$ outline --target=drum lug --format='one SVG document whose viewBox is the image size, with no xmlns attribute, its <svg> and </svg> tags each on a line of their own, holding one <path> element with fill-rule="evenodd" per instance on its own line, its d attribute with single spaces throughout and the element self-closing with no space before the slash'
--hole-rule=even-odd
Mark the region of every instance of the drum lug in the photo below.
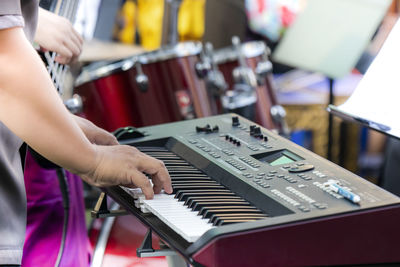
<svg viewBox="0 0 400 267">
<path fill-rule="evenodd" d="M 208 62 L 204 62 L 200 61 L 195 64 L 195 69 L 197 76 L 201 79 L 205 79 L 203 78 L 207 77 L 207 76 L 211 69 L 211 64 Z"/>
<path fill-rule="evenodd" d="M 157 250 L 153 249 L 152 244 L 152 231 L 153 230 L 149 229 L 144 238 L 141 245 L 137 250 L 137 255 L 139 258 L 144 257 L 150 257 L 169 256 L 173 256 L 178 254 L 174 251 L 170 249 L 161 249 Z"/>
<path fill-rule="evenodd" d="M 149 85 L 149 81 L 148 76 L 144 74 L 141 63 L 140 63 L 138 59 L 135 64 L 137 72 L 137 74 L 135 78 L 135 81 L 138 86 L 140 91 L 143 92 L 147 92 Z"/>
<path fill-rule="evenodd" d="M 255 71 L 257 77 L 258 85 L 264 85 L 265 83 L 266 76 L 271 72 L 272 72 L 272 64 L 269 60 L 265 60 L 258 63 L 256 68 Z"/>
<path fill-rule="evenodd" d="M 197 63 L 195 67 L 197 75 L 201 78 L 206 78 L 208 88 L 211 92 L 212 95 L 220 95 L 224 93 L 228 87 L 228 86 L 222 73 L 218 68 L 218 66 L 214 60 L 213 55 L 213 45 L 210 43 L 206 43 L 203 53 L 201 55 L 202 63 Z"/>
<path fill-rule="evenodd" d="M 83 108 L 83 104 L 81 96 L 77 95 L 79 94 L 75 94 L 71 97 L 73 98 L 67 99 L 64 103 L 64 104 L 69 111 L 73 114 L 77 114 L 82 112 Z"/>
<path fill-rule="evenodd" d="M 239 62 L 239 67 L 235 68 L 232 73 L 234 78 L 235 83 L 248 85 L 253 88 L 256 88 L 258 84 L 257 77 L 253 70 L 249 67 L 248 66 L 245 60 L 245 56 L 243 54 L 241 49 L 241 45 L 239 37 L 235 36 L 232 39 L 232 43 L 235 49 L 238 56 Z"/>
</svg>

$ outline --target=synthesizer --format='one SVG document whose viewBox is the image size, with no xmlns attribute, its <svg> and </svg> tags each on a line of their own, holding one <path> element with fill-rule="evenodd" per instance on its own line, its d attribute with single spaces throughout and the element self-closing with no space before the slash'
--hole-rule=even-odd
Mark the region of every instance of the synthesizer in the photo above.
<svg viewBox="0 0 400 267">
<path fill-rule="evenodd" d="M 173 195 L 158 194 L 151 200 L 145 200 L 139 190 L 117 186 L 105 188 L 106 192 L 129 212 L 136 216 L 190 263 L 195 266 L 305 266 L 400 263 L 400 199 L 387 191 L 258 125 L 235 114 L 225 114 L 216 116 L 140 128 L 138 132 L 130 131 L 126 134 L 120 135 L 122 144 L 132 145 L 147 154 L 163 161 L 170 174 L 173 187 Z"/>
</svg>

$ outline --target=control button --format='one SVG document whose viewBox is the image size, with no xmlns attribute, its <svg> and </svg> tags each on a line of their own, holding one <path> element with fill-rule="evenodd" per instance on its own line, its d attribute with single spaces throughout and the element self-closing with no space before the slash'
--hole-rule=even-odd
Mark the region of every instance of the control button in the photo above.
<svg viewBox="0 0 400 267">
<path fill-rule="evenodd" d="M 297 173 L 313 170 L 314 168 L 314 166 L 310 164 L 304 164 L 306 165 L 298 166 L 294 166 L 287 170 L 290 172 L 293 173 Z"/>
<path fill-rule="evenodd" d="M 302 162 L 300 162 L 295 164 L 298 166 L 301 166 L 306 165 Z"/>
<path fill-rule="evenodd" d="M 286 176 L 282 175 L 277 175 L 278 178 L 284 178 Z"/>
<path fill-rule="evenodd" d="M 198 126 L 194 127 L 196 128 L 196 132 L 201 132 L 210 133 L 217 132 L 219 131 L 219 127 L 217 125 L 212 128 L 211 127 L 209 124 L 205 125 L 204 127 Z"/>
<path fill-rule="evenodd" d="M 225 135 L 225 140 L 229 140 L 230 136 L 229 135 Z"/>
<path fill-rule="evenodd" d="M 271 174 L 276 174 L 278 172 L 274 170 L 272 170 L 268 172 Z"/>
<path fill-rule="evenodd" d="M 257 176 L 265 176 L 267 174 L 263 173 L 257 173 Z"/>
<path fill-rule="evenodd" d="M 195 140 L 189 140 L 188 139 L 189 143 L 193 144 L 196 144 L 198 142 Z"/>
<path fill-rule="evenodd" d="M 250 135 L 254 135 L 254 130 L 256 127 L 256 125 L 251 125 L 250 128 Z"/>
<path fill-rule="evenodd" d="M 239 141 L 237 141 L 236 144 L 237 146 L 241 146 L 241 142 Z"/>
<path fill-rule="evenodd" d="M 310 209 L 304 206 L 299 206 L 298 209 L 304 212 L 309 212 L 310 210 Z"/>
<path fill-rule="evenodd" d="M 240 125 L 239 118 L 240 117 L 235 116 L 233 117 L 232 118 L 232 126 L 234 126 L 235 127 Z"/>
<path fill-rule="evenodd" d="M 317 203 L 317 202 L 313 204 L 316 208 L 321 209 L 325 209 L 329 206 L 327 204 L 323 203 Z"/>
<path fill-rule="evenodd" d="M 282 167 L 285 169 L 288 169 L 292 167 L 288 165 L 286 165 Z"/>
<path fill-rule="evenodd" d="M 263 137 L 263 138 L 266 143 L 268 141 L 268 137 L 266 136 Z"/>
<path fill-rule="evenodd" d="M 251 174 L 250 174 L 246 177 L 249 178 L 253 178 L 255 176 Z"/>
</svg>

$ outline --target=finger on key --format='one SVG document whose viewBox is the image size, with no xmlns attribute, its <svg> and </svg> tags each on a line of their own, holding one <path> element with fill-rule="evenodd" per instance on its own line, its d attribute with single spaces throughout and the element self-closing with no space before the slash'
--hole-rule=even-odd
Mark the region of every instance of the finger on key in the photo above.
<svg viewBox="0 0 400 267">
<path fill-rule="evenodd" d="M 146 155 L 142 153 L 143 157 L 140 162 L 140 167 L 145 169 L 142 170 L 152 176 L 152 177 L 153 182 L 156 186 L 157 191 L 159 187 L 163 188 L 166 193 L 171 194 L 173 190 L 172 191 L 171 179 L 165 166 L 163 162 L 161 161 Z"/>
<path fill-rule="evenodd" d="M 154 197 L 154 193 L 150 180 L 142 173 L 138 171 L 133 170 L 131 180 L 132 180 L 132 184 L 140 188 L 147 199 L 151 199 Z"/>
</svg>

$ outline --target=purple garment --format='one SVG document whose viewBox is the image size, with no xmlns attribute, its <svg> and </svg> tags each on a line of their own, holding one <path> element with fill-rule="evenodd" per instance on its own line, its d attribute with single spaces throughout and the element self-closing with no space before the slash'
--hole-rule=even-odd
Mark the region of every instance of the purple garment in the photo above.
<svg viewBox="0 0 400 267">
<path fill-rule="evenodd" d="M 27 196 L 27 224 L 26 237 L 23 252 L 22 266 L 30 266 L 53 267 L 56 261 L 61 242 L 64 216 L 64 212 L 59 184 L 56 171 L 43 169 L 39 166 L 28 151 L 26 158 L 25 171 L 24 177 Z M 80 267 L 85 267 L 89 266 L 90 252 L 90 244 L 87 235 L 85 220 L 85 213 L 83 197 L 83 192 L 81 179 L 77 176 L 67 172 L 67 177 L 70 202 L 69 218 L 67 232 L 65 247 L 60 266 L 65 267 L 69 266 Z"/>
</svg>

